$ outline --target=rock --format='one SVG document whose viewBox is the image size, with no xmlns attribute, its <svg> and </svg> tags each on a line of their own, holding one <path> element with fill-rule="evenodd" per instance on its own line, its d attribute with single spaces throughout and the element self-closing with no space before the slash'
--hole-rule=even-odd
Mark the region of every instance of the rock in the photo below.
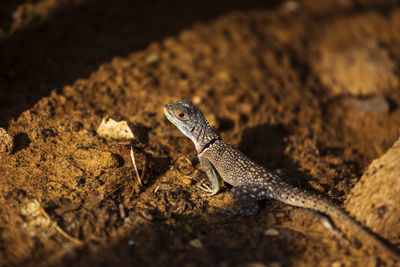
<svg viewBox="0 0 400 267">
<path fill-rule="evenodd" d="M 97 134 L 102 137 L 107 137 L 117 139 L 135 139 L 135 137 L 127 122 L 126 121 L 122 121 L 118 122 L 114 120 L 111 118 L 103 118 L 102 122 L 97 130 Z"/>
<path fill-rule="evenodd" d="M 400 138 L 386 153 L 379 158 L 373 161 L 364 173 L 360 180 L 352 190 L 350 195 L 345 203 L 346 210 L 360 222 L 365 225 L 373 231 L 391 242 L 395 244 L 400 242 L 400 178 Z"/>
<path fill-rule="evenodd" d="M 390 58 L 386 50 L 384 50 L 376 45 L 366 43 L 365 44 L 355 45 L 352 47 L 342 47 L 320 50 L 318 59 L 312 61 L 312 66 L 313 70 L 319 77 L 322 83 L 327 87 L 331 89 L 333 94 L 340 95 L 344 94 L 358 96 L 379 95 L 398 86 L 400 82 L 395 74 L 395 64 Z"/>
<path fill-rule="evenodd" d="M 7 132 L 4 128 L 0 128 L 0 153 L 11 153 L 13 149 L 14 146 L 13 139 Z"/>
</svg>

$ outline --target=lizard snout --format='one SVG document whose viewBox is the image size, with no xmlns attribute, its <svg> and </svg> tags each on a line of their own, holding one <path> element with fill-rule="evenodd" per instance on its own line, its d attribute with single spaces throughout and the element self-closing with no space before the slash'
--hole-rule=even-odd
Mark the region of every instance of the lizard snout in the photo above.
<svg viewBox="0 0 400 267">
<path fill-rule="evenodd" d="M 166 109 L 171 110 L 172 108 L 171 107 L 171 103 L 167 103 L 169 104 L 165 104 L 164 107 Z"/>
</svg>

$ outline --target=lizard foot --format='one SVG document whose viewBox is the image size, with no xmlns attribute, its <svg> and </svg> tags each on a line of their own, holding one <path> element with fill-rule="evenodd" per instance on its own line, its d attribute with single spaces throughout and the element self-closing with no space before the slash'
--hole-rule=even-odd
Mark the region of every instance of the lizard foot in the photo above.
<svg viewBox="0 0 400 267">
<path fill-rule="evenodd" d="M 304 213 L 307 213 L 319 220 L 319 221 L 324 227 L 335 235 L 340 237 L 342 234 L 340 230 L 334 225 L 330 218 L 325 215 L 315 211 L 306 209 L 304 210 L 300 210 Z"/>
<path fill-rule="evenodd" d="M 341 232 L 333 223 L 328 217 L 317 213 L 316 215 L 319 220 L 324 227 L 328 230 L 330 231 L 335 235 L 340 237 L 342 234 Z"/>
<path fill-rule="evenodd" d="M 218 189 L 212 188 L 205 183 L 201 183 L 203 184 L 197 186 L 197 187 L 206 192 L 208 192 L 208 194 L 203 194 L 202 197 L 207 197 L 215 195 L 218 191 Z"/>
</svg>

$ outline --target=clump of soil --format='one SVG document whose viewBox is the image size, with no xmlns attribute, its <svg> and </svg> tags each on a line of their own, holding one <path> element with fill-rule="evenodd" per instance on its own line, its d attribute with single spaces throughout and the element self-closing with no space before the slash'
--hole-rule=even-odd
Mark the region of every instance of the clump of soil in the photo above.
<svg viewBox="0 0 400 267">
<path fill-rule="evenodd" d="M 83 265 L 233 265 L 254 263 L 268 265 L 361 265 L 373 262 L 389 265 L 394 263 L 367 245 L 354 241 L 351 231 L 340 237 L 326 230 L 312 213 L 273 201 L 265 201 L 258 216 L 226 218 L 217 215 L 216 210 L 235 207 L 225 183 L 217 196 L 205 198 L 196 186 L 207 180 L 200 166 L 192 143 L 165 119 L 161 108 L 167 102 L 187 98 L 199 106 L 219 134 L 267 169 L 283 169 L 292 184 L 327 196 L 340 203 L 347 198 L 368 165 L 390 148 L 397 139 L 400 125 L 400 93 L 398 80 L 400 56 L 400 9 L 394 2 L 362 1 L 291 1 L 231 3 L 232 1 L 207 1 L 193 5 L 181 0 L 173 3 L 138 1 L 54 1 L 18 1 L 6 8 L 11 13 L 22 9 L 24 15 L 1 21 L 0 63 L 0 124 L 2 136 L 11 136 L 10 145 L 0 151 L 0 262 L 5 265 Z M 101 138 L 95 133 L 104 117 L 128 121 L 135 135 L 133 142 Z M 143 177 L 143 185 L 139 186 L 130 158 L 132 146 L 139 172 Z M 365 224 L 379 233 L 387 233 L 390 228 L 381 229 L 373 223 Z M 385 216 L 399 217 L 389 208 Z M 398 241 L 385 236 L 395 246 Z"/>
</svg>

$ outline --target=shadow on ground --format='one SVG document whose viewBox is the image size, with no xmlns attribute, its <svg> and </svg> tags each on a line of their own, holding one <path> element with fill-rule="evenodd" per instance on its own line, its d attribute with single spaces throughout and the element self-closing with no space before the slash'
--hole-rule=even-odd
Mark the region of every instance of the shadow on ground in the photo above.
<svg viewBox="0 0 400 267">
<path fill-rule="evenodd" d="M 292 260 L 302 256 L 304 252 L 303 244 L 307 238 L 301 233 L 290 229 L 283 229 L 280 238 L 264 235 L 264 230 L 268 228 L 270 223 L 266 217 L 274 217 L 266 212 L 271 212 L 271 208 L 265 208 L 269 210 L 253 217 L 236 217 L 224 220 L 223 218 L 214 218 L 214 222 L 210 222 L 208 217 L 213 215 L 201 217 L 184 216 L 176 215 L 172 224 L 160 219 L 143 224 L 114 243 L 100 248 L 94 253 L 88 253 L 84 250 L 78 251 L 73 258 L 66 256 L 61 263 L 66 266 L 86 266 L 90 264 L 94 266 L 136 266 L 190 264 L 198 266 L 204 266 L 226 264 L 230 266 L 252 262 L 279 262 L 288 265 Z"/>
<path fill-rule="evenodd" d="M 286 139 L 289 135 L 289 132 L 284 125 L 273 125 L 265 124 L 244 130 L 241 140 L 239 144 L 239 149 L 251 159 L 268 170 L 273 170 L 280 169 L 287 175 L 288 181 L 286 181 L 298 187 L 302 180 L 307 180 L 305 174 L 298 171 L 299 168 L 287 154 L 285 154 L 285 150 L 287 143 Z"/>
<path fill-rule="evenodd" d="M 117 0 L 112 2 L 105 0 L 98 1 L 87 1 L 79 5 L 70 5 L 56 11 L 43 23 L 31 23 L 29 27 L 19 31 L 0 41 L 0 57 L 2 61 L 0 65 L 0 82 L 1 86 L 0 95 L 0 127 L 6 127 L 11 118 L 17 118 L 21 112 L 33 106 L 40 98 L 49 95 L 50 91 L 55 89 L 60 90 L 64 85 L 73 83 L 76 79 L 88 77 L 99 65 L 117 56 L 125 56 L 132 52 L 140 50 L 153 41 L 157 41 L 177 33 L 184 28 L 194 23 L 203 22 L 214 18 L 232 10 L 242 10 L 273 7 L 277 5 L 280 1 L 208 1 L 195 2 L 187 1 L 139 1 Z"/>
</svg>

